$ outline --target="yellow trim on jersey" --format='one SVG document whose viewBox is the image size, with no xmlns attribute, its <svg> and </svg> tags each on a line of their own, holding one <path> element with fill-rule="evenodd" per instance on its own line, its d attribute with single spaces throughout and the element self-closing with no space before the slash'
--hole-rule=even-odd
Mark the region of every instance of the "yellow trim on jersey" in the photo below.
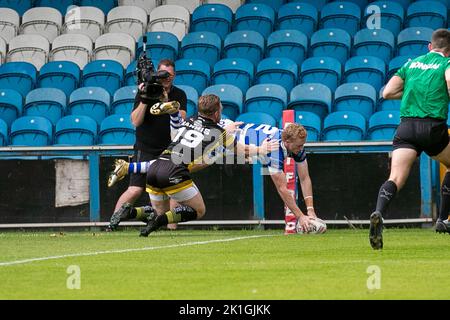
<svg viewBox="0 0 450 320">
<path fill-rule="evenodd" d="M 170 187 L 164 188 L 158 188 L 148 185 L 146 187 L 146 191 L 151 194 L 158 195 L 162 195 L 166 194 L 169 195 L 174 194 L 178 192 L 180 192 L 188 188 L 193 186 L 193 181 L 191 180 L 187 180 L 180 183 Z"/>
</svg>

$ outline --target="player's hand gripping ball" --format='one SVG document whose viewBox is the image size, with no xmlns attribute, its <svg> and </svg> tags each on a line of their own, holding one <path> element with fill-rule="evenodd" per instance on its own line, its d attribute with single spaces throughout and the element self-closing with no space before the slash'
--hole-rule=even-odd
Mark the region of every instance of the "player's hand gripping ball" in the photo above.
<svg viewBox="0 0 450 320">
<path fill-rule="evenodd" d="M 309 222 L 309 227 L 306 233 L 299 223 L 298 219 L 297 221 L 296 226 L 296 232 L 299 234 L 321 234 L 326 232 L 327 228 L 327 226 L 325 222 L 319 218 L 311 218 Z"/>
</svg>

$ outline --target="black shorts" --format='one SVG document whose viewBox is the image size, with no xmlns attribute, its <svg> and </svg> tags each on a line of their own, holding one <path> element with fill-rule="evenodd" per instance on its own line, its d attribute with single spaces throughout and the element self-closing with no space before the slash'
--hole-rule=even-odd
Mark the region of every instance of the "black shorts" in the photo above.
<svg viewBox="0 0 450 320">
<path fill-rule="evenodd" d="M 135 150 L 135 153 L 132 159 L 133 162 L 141 162 L 150 161 L 158 158 L 160 154 L 161 153 L 150 153 L 140 150 Z M 129 178 L 129 186 L 133 186 L 145 188 L 146 186 L 146 174 L 130 173 Z"/>
<path fill-rule="evenodd" d="M 162 191 L 168 194 L 175 193 L 187 187 L 192 185 L 192 181 L 190 173 L 187 167 L 180 165 L 176 165 L 169 159 L 162 157 L 154 161 L 150 166 L 147 173 L 147 186 L 155 191 Z"/>
<path fill-rule="evenodd" d="M 393 142 L 393 149 L 406 148 L 417 150 L 419 156 L 423 151 L 430 156 L 435 156 L 442 152 L 447 146 L 449 142 L 449 135 L 446 120 L 427 118 L 402 118 L 400 124 L 397 129 Z"/>
</svg>

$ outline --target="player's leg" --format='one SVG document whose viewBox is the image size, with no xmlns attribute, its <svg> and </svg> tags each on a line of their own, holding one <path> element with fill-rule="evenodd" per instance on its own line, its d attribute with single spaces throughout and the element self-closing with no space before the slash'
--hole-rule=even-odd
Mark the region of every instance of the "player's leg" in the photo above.
<svg viewBox="0 0 450 320">
<path fill-rule="evenodd" d="M 177 223 L 172 223 L 167 225 L 167 229 L 174 230 L 178 229 L 177 228 Z M 171 210 L 178 206 L 179 204 L 175 201 L 172 199 L 170 201 L 170 208 Z"/>
<path fill-rule="evenodd" d="M 450 158 L 450 144 L 448 144 L 445 149 L 436 156 L 432 157 L 434 159 L 440 162 L 446 166 L 447 170 L 441 186 L 441 198 L 439 212 L 439 216 L 436 222 L 436 232 L 443 233 L 450 233 L 450 228 L 449 224 L 450 216 Z"/>
</svg>

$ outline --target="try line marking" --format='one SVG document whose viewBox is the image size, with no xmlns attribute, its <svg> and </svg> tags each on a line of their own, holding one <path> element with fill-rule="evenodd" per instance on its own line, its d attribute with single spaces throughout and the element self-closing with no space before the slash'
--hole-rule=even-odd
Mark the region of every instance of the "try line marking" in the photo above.
<svg viewBox="0 0 450 320">
<path fill-rule="evenodd" d="M 151 247 L 136 248 L 101 251 L 82 253 L 67 254 L 55 256 L 42 257 L 19 260 L 14 261 L 0 262 L 0 266 L 6 266 L 22 264 L 30 263 L 40 261 L 52 260 L 59 259 L 75 257 L 91 256 L 104 254 L 121 253 L 144 251 L 173 248 L 184 247 L 189 246 L 202 245 L 214 243 L 228 242 L 249 239 L 260 238 L 265 237 L 278 236 L 276 235 L 254 235 L 256 236 L 251 236 L 231 238 L 214 240 L 190 242 L 186 243 Z"/>
</svg>

